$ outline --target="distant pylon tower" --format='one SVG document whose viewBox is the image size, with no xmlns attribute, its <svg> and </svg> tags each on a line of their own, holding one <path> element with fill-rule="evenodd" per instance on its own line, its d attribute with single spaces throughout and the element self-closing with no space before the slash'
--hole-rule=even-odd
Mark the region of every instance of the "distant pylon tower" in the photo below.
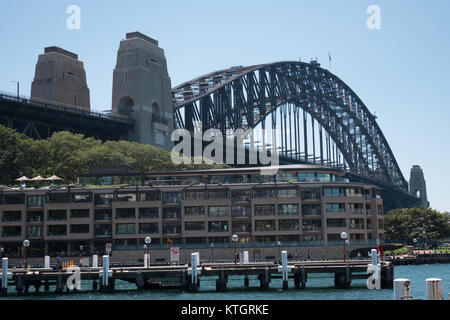
<svg viewBox="0 0 450 320">
<path fill-rule="evenodd" d="M 132 140 L 170 150 L 173 144 L 170 139 L 171 134 L 174 128 L 173 119 L 173 106 L 171 90 L 171 81 L 167 69 L 167 65 L 163 49 L 159 47 L 157 41 L 139 32 L 126 33 L 126 39 L 121 41 L 117 56 L 117 63 L 113 75 L 112 112 L 131 117 L 134 121 L 134 131 Z"/>
<path fill-rule="evenodd" d="M 409 181 L 410 189 L 410 193 L 414 196 L 420 199 L 420 205 L 425 207 L 429 207 L 430 204 L 427 199 L 426 184 L 424 177 L 423 171 L 419 165 L 413 165 L 410 175 L 410 183 Z"/>
<path fill-rule="evenodd" d="M 35 76 L 31 88 L 31 99 L 37 101 L 43 101 L 63 104 L 82 108 L 90 111 L 90 94 L 86 79 L 86 73 L 82 62 L 78 60 L 78 55 L 58 47 L 53 46 L 45 48 L 45 53 L 39 55 L 35 71 Z"/>
</svg>

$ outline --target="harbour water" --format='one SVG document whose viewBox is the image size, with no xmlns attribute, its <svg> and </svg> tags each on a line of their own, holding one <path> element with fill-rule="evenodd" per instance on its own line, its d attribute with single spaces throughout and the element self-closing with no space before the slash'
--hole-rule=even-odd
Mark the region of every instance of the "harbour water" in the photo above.
<svg viewBox="0 0 450 320">
<path fill-rule="evenodd" d="M 66 293 L 59 295 L 41 292 L 37 294 L 33 292 L 33 287 L 30 287 L 30 294 L 26 296 L 17 296 L 11 287 L 7 300 L 20 300 L 24 299 L 35 300 L 157 300 L 287 300 L 393 300 L 393 289 L 371 290 L 367 289 L 365 280 L 352 280 L 351 289 L 335 289 L 333 276 L 329 274 L 309 274 L 305 290 L 296 290 L 291 279 L 289 283 L 290 287 L 287 291 L 281 290 L 282 286 L 281 279 L 273 279 L 268 290 L 262 292 L 259 288 L 259 281 L 255 278 L 250 277 L 250 287 L 246 288 L 242 277 L 234 277 L 230 276 L 226 292 L 215 292 L 215 278 L 203 278 L 198 293 L 189 293 L 177 291 L 159 291 L 155 290 L 145 291 L 136 291 L 136 285 L 120 281 L 116 281 L 116 293 L 104 293 L 89 291 L 92 287 L 92 283 L 88 281 L 82 281 L 82 291 L 75 293 Z M 425 299 L 425 279 L 434 277 L 443 279 L 443 291 L 445 301 L 450 293 L 450 264 L 434 264 L 430 265 L 417 265 L 395 266 L 394 278 L 406 278 L 411 280 L 411 294 L 414 299 Z"/>
</svg>

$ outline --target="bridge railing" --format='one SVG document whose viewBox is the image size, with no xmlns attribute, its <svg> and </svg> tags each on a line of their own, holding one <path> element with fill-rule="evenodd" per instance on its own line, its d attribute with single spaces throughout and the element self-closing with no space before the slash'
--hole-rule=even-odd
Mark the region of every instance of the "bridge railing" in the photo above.
<svg viewBox="0 0 450 320">
<path fill-rule="evenodd" d="M 78 114 L 87 115 L 85 116 L 100 118 L 124 122 L 131 122 L 131 120 L 126 116 L 118 114 L 112 113 L 107 114 L 105 113 L 93 111 L 87 109 L 79 106 L 51 101 L 37 98 L 33 98 L 26 96 L 22 95 L 18 96 L 8 92 L 0 91 L 0 100 L 6 100 L 31 105 L 42 108 L 47 109 Z"/>
</svg>

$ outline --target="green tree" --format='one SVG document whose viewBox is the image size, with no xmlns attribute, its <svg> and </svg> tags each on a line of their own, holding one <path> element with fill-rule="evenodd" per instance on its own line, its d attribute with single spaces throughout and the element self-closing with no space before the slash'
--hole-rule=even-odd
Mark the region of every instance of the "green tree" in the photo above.
<svg viewBox="0 0 450 320">
<path fill-rule="evenodd" d="M 419 240 L 425 238 L 431 240 L 443 239 L 450 236 L 450 227 L 449 220 L 450 216 L 446 213 L 442 213 L 433 209 L 421 207 L 422 208 L 417 208 L 397 209 L 389 211 L 384 218 L 385 237 L 390 240 L 397 240 L 408 241 L 410 244 L 414 238 Z"/>
</svg>

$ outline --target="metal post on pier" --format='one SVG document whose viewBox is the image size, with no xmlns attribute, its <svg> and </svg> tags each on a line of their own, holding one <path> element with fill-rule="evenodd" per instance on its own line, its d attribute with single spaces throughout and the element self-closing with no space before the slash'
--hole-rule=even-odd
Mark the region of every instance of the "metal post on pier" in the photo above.
<svg viewBox="0 0 450 320">
<path fill-rule="evenodd" d="M 248 251 L 244 251 L 243 254 L 243 262 L 244 264 L 248 264 L 249 262 L 249 256 Z"/>
<path fill-rule="evenodd" d="M 101 270 L 99 275 L 101 279 L 101 285 L 100 287 L 101 291 L 105 291 L 108 290 L 108 287 L 112 287 L 113 285 L 113 283 L 109 284 L 109 277 L 112 277 L 112 270 L 109 270 L 109 255 L 104 255 L 102 261 L 102 270 Z"/>
<path fill-rule="evenodd" d="M 427 279 L 426 280 L 426 300 L 443 300 L 442 281 L 442 279 L 436 278 L 429 278 Z"/>
<path fill-rule="evenodd" d="M 378 258 L 377 251 L 376 249 L 372 249 L 370 254 L 371 256 L 372 263 L 368 265 L 367 272 L 369 276 L 367 280 L 367 285 L 368 289 L 381 289 L 381 266 L 378 262 Z"/>
<path fill-rule="evenodd" d="M 394 280 L 394 300 L 410 300 L 412 299 L 411 295 L 410 286 L 410 280 L 408 279 L 399 278 Z"/>
<path fill-rule="evenodd" d="M 8 280 L 9 279 L 12 277 L 11 273 L 8 273 L 8 258 L 6 257 L 4 258 L 2 258 L 2 293 L 3 296 L 7 296 Z"/>
<path fill-rule="evenodd" d="M 50 269 L 50 256 L 45 256 L 44 259 L 44 268 L 46 269 Z"/>
<path fill-rule="evenodd" d="M 288 267 L 287 255 L 287 251 L 282 251 L 281 255 L 282 265 L 278 267 L 278 272 L 282 272 L 283 289 L 286 290 L 288 289 L 288 271 L 289 273 L 291 269 L 292 268 Z"/>
<path fill-rule="evenodd" d="M 188 271 L 188 273 L 191 277 L 191 282 L 188 286 L 192 289 L 191 290 L 195 291 L 197 290 L 198 282 L 198 275 L 200 275 L 200 270 L 196 269 L 199 265 L 199 253 L 197 252 L 191 254 L 191 267 Z"/>
<path fill-rule="evenodd" d="M 92 266 L 94 268 L 98 268 L 98 255 L 93 255 L 93 259 Z"/>
</svg>

